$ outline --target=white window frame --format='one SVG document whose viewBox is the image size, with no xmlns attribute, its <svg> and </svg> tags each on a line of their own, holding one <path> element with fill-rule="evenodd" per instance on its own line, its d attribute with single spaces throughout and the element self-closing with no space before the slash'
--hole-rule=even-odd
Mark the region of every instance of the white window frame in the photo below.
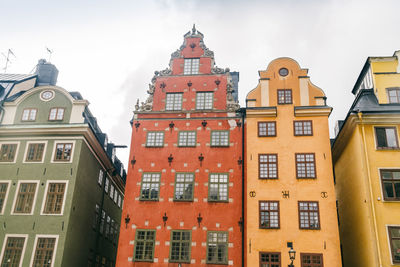
<svg viewBox="0 0 400 267">
<path fill-rule="evenodd" d="M 104 172 L 101 168 L 99 171 L 98 179 L 97 181 L 98 185 L 102 186 L 105 176 L 104 178 Z"/>
<path fill-rule="evenodd" d="M 113 200 L 115 204 L 117 204 L 118 196 L 119 194 L 116 186 L 114 189 L 114 196 Z"/>
<path fill-rule="evenodd" d="M 8 200 L 8 195 L 10 191 L 11 181 L 12 180 L 1 180 L 0 182 L 2 183 L 6 183 L 8 184 L 6 192 L 4 201 L 2 210 L 0 210 L 0 215 L 3 215 L 5 210 L 6 205 Z M 0 262 L 1 264 L 1 260 Z"/>
<path fill-rule="evenodd" d="M 180 111 L 182 110 L 183 100 L 183 93 L 178 93 L 173 92 L 169 93 L 166 93 L 165 104 L 165 110 L 168 111 Z M 180 97 L 180 102 L 179 104 L 177 100 L 176 97 L 178 94 Z M 170 104 L 168 100 L 171 96 L 172 99 L 169 101 L 171 102 Z M 179 105 L 179 109 L 177 106 Z M 171 106 L 168 105 L 171 104 Z"/>
<path fill-rule="evenodd" d="M 110 185 L 110 179 L 107 177 L 105 177 L 105 181 L 104 190 L 106 194 L 108 194 Z"/>
<path fill-rule="evenodd" d="M 194 75 L 199 74 L 200 64 L 200 58 L 185 58 L 184 61 L 184 69 L 183 74 L 186 75 Z M 195 70 L 194 67 L 197 67 Z"/>
<path fill-rule="evenodd" d="M 36 204 L 39 188 L 40 181 L 38 180 L 19 180 L 17 184 L 12 207 L 10 215 L 26 216 L 33 215 L 35 210 Z M 18 194 L 21 182 L 22 183 L 35 183 L 37 184 L 35 192 L 34 199 L 32 205 L 31 213 L 14 213 L 14 211 Z"/>
<path fill-rule="evenodd" d="M 24 239 L 24 245 L 22 250 L 20 263 L 18 267 L 21 267 L 23 263 L 25 252 L 28 240 L 28 234 L 6 234 L 3 241 L 3 245 L 0 256 L 0 264 L 3 259 L 4 253 L 5 248 L 7 239 L 10 237 L 23 237 Z"/>
<path fill-rule="evenodd" d="M 54 108 L 50 108 L 48 119 L 50 121 L 63 121 L 64 119 L 65 112 L 65 108 L 63 107 L 52 107 Z M 55 117 L 53 118 L 50 117 L 52 113 L 52 110 L 56 110 Z M 58 117 L 60 113 L 60 110 L 62 110 L 62 117 L 60 120 Z"/>
<path fill-rule="evenodd" d="M 52 154 L 50 162 L 53 163 L 61 164 L 64 163 L 69 163 L 73 162 L 73 158 L 75 146 L 75 140 L 57 140 L 53 142 Z M 56 152 L 57 144 L 68 144 L 66 143 L 71 143 L 72 145 L 71 153 L 71 157 L 69 161 L 55 161 L 54 159 Z"/>
<path fill-rule="evenodd" d="M 40 215 L 49 216 L 63 216 L 64 214 L 64 210 L 66 199 L 67 192 L 68 188 L 69 181 L 67 180 L 47 180 L 44 193 L 42 202 Z M 66 184 L 65 187 L 63 200 L 61 212 L 60 214 L 52 214 L 44 213 L 44 210 L 47 197 L 48 188 L 50 183 L 64 183 Z"/>
<path fill-rule="evenodd" d="M 25 146 L 25 150 L 23 159 L 23 163 L 30 164 L 40 164 L 44 162 L 46 155 L 46 153 L 48 141 L 44 140 L 38 140 L 36 141 L 27 141 Z M 41 161 L 26 161 L 26 157 L 28 152 L 28 149 L 30 144 L 44 144 L 43 154 L 42 159 Z"/>
<path fill-rule="evenodd" d="M 111 181 L 110 186 L 110 191 L 109 196 L 111 199 L 112 201 L 114 196 L 115 190 L 115 188 L 113 183 Z"/>
<path fill-rule="evenodd" d="M 32 266 L 33 264 L 35 254 L 38 240 L 40 238 L 53 238 L 57 239 L 55 241 L 53 254 L 52 259 L 51 267 L 54 267 L 54 263 L 56 258 L 56 251 L 57 253 L 59 235 L 49 235 L 37 234 L 35 237 L 34 245 L 32 251 L 31 259 L 30 261 L 30 265 L 28 266 Z"/>
<path fill-rule="evenodd" d="M 214 92 L 210 91 L 199 91 L 201 92 L 196 92 L 195 103 L 195 109 L 198 110 L 212 110 L 214 107 Z M 211 107 L 206 106 L 207 101 L 205 100 L 208 98 L 206 98 L 208 94 L 211 94 L 212 96 Z M 198 100 L 198 96 L 199 98 L 200 94 L 204 94 L 204 101 L 201 103 L 202 107 L 200 107 L 200 102 Z"/>
<path fill-rule="evenodd" d="M 1 141 L 0 144 L 0 149 L 3 144 L 16 144 L 17 146 L 14 158 L 14 161 L 10 162 L 0 162 L 0 164 L 9 164 L 16 163 L 16 161 L 17 159 L 20 146 L 20 142 L 18 141 Z"/>
<path fill-rule="evenodd" d="M 24 122 L 32 122 L 36 121 L 38 113 L 38 109 L 36 108 L 24 108 L 22 111 L 21 121 Z M 34 119 L 29 119 L 31 118 L 31 114 L 32 110 L 35 110 L 35 114 Z M 28 113 L 28 118 L 24 120 L 23 117 L 24 119 L 24 114 L 27 109 Z"/>
</svg>

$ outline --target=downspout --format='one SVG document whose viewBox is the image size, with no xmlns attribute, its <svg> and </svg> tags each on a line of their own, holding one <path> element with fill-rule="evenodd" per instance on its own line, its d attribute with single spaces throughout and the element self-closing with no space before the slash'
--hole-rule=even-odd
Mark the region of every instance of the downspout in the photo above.
<svg viewBox="0 0 400 267">
<path fill-rule="evenodd" d="M 371 207 L 373 220 L 374 232 L 376 240 L 376 244 L 378 261 L 380 267 L 382 267 L 382 262 L 379 241 L 376 218 L 376 214 L 374 204 L 373 192 L 372 191 L 371 177 L 368 153 L 365 137 L 365 130 L 362 116 L 362 112 L 358 112 L 357 115 L 360 121 L 361 128 L 362 134 L 363 148 L 364 156 L 364 160 L 366 165 L 368 181 L 368 188 L 370 196 Z"/>
<path fill-rule="evenodd" d="M 245 265 L 245 257 L 244 259 L 245 253 L 245 210 L 244 212 L 245 206 L 245 191 L 244 193 L 245 187 L 245 118 L 246 110 L 247 109 L 243 108 L 239 111 L 241 112 L 242 128 L 242 267 L 246 266 Z"/>
</svg>

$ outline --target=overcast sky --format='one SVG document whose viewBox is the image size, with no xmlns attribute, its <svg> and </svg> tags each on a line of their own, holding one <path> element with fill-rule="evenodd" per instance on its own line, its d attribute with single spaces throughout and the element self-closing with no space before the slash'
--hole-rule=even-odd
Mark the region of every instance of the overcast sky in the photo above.
<svg viewBox="0 0 400 267">
<path fill-rule="evenodd" d="M 164 69 L 168 66 L 170 54 L 180 47 L 183 41 L 183 35 L 196 23 L 197 29 L 205 35 L 204 42 L 215 54 L 217 66 L 240 72 L 239 99 L 243 107 L 246 94 L 258 84 L 258 70 L 264 70 L 272 59 L 284 56 L 291 57 L 298 61 L 302 68 L 308 68 L 311 81 L 324 90 L 328 98 L 328 104 L 334 108 L 330 118 L 331 134 L 336 120 L 344 118 L 354 98 L 351 90 L 368 56 L 392 56 L 395 50 L 400 50 L 400 0 L 280 0 L 248 1 L 230 0 L 148 0 L 144 1 L 122 0 L 107 1 L 103 0 L 36 1 L 0 0 L 0 30 L 1 34 L 0 51 L 4 53 L 11 48 L 16 55 L 6 73 L 30 73 L 40 58 L 48 58 L 46 47 L 53 50 L 51 61 L 59 70 L 58 85 L 69 91 L 79 91 L 90 103 L 90 109 L 97 118 L 102 130 L 108 134 L 111 142 L 130 146 L 131 129 L 129 124 L 137 97 L 143 102 L 154 71 Z M 126 166 L 128 159 L 128 149 L 120 149 L 117 153 Z M 5 67 L 5 60 L 0 54 L 0 68 Z"/>
</svg>

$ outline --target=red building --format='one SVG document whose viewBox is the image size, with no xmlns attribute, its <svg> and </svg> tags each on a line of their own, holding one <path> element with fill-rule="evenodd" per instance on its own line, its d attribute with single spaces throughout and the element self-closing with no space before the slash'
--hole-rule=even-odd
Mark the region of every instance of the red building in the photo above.
<svg viewBox="0 0 400 267">
<path fill-rule="evenodd" d="M 210 266 L 221 265 L 242 266 L 242 152 L 242 125 L 241 117 L 238 113 L 237 94 L 238 73 L 215 67 L 214 54 L 203 44 L 203 35 L 194 28 L 184 36 L 184 42 L 180 49 L 172 53 L 169 68 L 155 73 L 148 90 L 149 97 L 144 103 L 136 105 L 136 109 L 132 123 L 132 133 L 130 157 L 117 259 L 117 266 Z"/>
</svg>

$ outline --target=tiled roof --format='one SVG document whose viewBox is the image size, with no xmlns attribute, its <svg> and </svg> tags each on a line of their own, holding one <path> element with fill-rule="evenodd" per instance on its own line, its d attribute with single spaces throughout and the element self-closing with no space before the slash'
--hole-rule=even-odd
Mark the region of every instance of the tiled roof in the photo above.
<svg viewBox="0 0 400 267">
<path fill-rule="evenodd" d="M 0 74 L 0 82 L 17 82 L 31 78 L 36 76 L 36 74 L 11 74 L 4 73 Z"/>
</svg>

